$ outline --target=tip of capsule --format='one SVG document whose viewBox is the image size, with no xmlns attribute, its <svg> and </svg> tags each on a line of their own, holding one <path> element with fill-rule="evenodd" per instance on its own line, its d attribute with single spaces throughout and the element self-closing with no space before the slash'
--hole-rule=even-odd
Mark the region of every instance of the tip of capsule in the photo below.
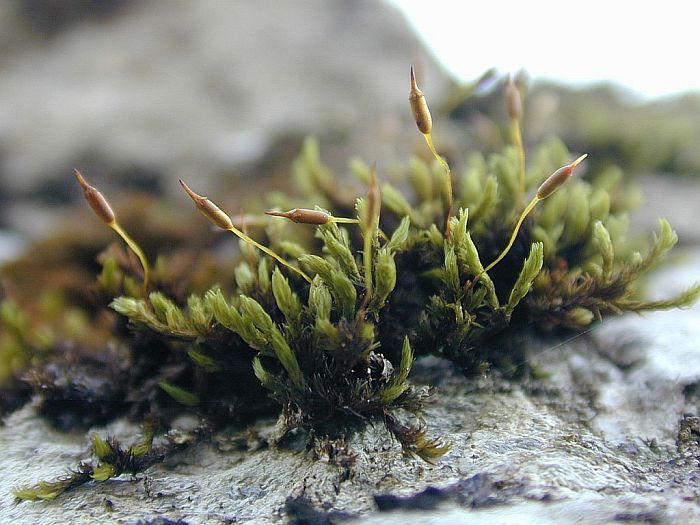
<svg viewBox="0 0 700 525">
<path fill-rule="evenodd" d="M 513 94 L 517 94 L 517 96 L 520 96 L 520 93 L 514 79 L 513 75 L 510 72 L 507 77 L 505 86 L 506 92 L 507 93 L 513 95 Z"/>
<path fill-rule="evenodd" d="M 513 76 L 509 74 L 506 81 L 505 90 L 505 100 L 506 112 L 511 120 L 520 121 L 522 118 L 522 101 L 520 92 L 515 83 Z"/>
<path fill-rule="evenodd" d="M 411 66 L 410 70 L 410 74 L 411 92 L 417 92 L 419 91 L 416 80 L 415 72 L 413 66 Z"/>
<path fill-rule="evenodd" d="M 186 192 L 189 197 L 196 201 L 198 200 L 196 199 L 201 199 L 202 197 L 196 193 L 181 179 L 179 179 L 179 182 L 184 191 Z"/>
<path fill-rule="evenodd" d="M 90 188 L 90 186 L 87 182 L 83 177 L 78 169 L 74 169 L 74 175 L 77 181 L 83 190 L 86 190 Z"/>
<path fill-rule="evenodd" d="M 571 170 L 575 169 L 577 166 L 587 158 L 588 154 L 583 154 L 571 163 L 569 166 Z"/>
<path fill-rule="evenodd" d="M 265 211 L 264 213 L 269 216 L 288 218 L 290 217 L 290 212 L 285 212 L 269 211 Z"/>
<path fill-rule="evenodd" d="M 370 171 L 369 178 L 370 176 L 370 186 L 374 186 L 378 185 L 377 170 L 377 161 L 374 161 L 371 166 Z"/>
</svg>

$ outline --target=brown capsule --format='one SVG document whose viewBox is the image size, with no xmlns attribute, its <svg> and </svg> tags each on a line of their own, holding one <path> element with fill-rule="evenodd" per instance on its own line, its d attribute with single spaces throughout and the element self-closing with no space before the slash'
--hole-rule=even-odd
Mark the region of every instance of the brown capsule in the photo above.
<svg viewBox="0 0 700 525">
<path fill-rule="evenodd" d="M 92 186 L 84 179 L 79 171 L 75 168 L 74 174 L 77 180 L 84 192 L 84 197 L 97 216 L 108 225 L 114 224 L 115 220 L 115 215 L 111 207 L 106 199 L 99 190 Z"/>
<path fill-rule="evenodd" d="M 409 95 L 409 100 L 412 112 L 417 126 L 420 132 L 426 135 L 430 134 L 432 129 L 432 118 L 423 92 L 418 89 L 413 67 L 411 67 L 410 74 L 411 87 Z"/>
<path fill-rule="evenodd" d="M 541 200 L 546 198 L 552 194 L 557 189 L 569 179 L 574 170 L 588 155 L 584 154 L 568 165 L 565 166 L 558 169 L 543 182 L 538 189 L 536 195 L 537 199 Z"/>
<path fill-rule="evenodd" d="M 286 218 L 296 223 L 319 225 L 327 224 L 332 221 L 333 217 L 327 213 L 319 210 L 303 209 L 296 208 L 286 212 L 282 212 L 266 211 L 265 214 L 273 216 Z"/>
<path fill-rule="evenodd" d="M 207 198 L 196 193 L 187 186 L 181 178 L 179 182 L 183 189 L 194 202 L 198 210 L 217 226 L 225 230 L 232 230 L 234 227 L 231 218 L 215 204 Z"/>
<path fill-rule="evenodd" d="M 511 120 L 520 120 L 522 116 L 522 101 L 520 93 L 511 76 L 509 74 L 505 89 L 505 103 L 507 114 Z"/>
</svg>

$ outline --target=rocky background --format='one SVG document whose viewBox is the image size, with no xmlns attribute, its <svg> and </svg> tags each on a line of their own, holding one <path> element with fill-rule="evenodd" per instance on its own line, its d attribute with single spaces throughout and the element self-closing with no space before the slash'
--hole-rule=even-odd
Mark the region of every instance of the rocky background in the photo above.
<svg viewBox="0 0 700 525">
<path fill-rule="evenodd" d="M 237 450 L 237 435 L 226 435 L 148 471 L 147 476 L 84 487 L 53 502 L 16 504 L 8 488 L 60 473 L 87 453 L 86 433 L 59 433 L 34 415 L 31 405 L 8 417 L 0 429 L 0 523 L 421 523 L 699 523 L 700 429 L 700 306 L 690 310 L 614 319 L 571 341 L 531 341 L 530 355 L 544 379 L 508 382 L 493 376 L 470 382 L 431 359 L 417 366 L 416 381 L 438 385 L 441 399 L 425 414 L 434 434 L 447 437 L 454 449 L 435 466 L 404 458 L 379 427 L 354 438 L 357 466 L 352 475 L 301 452 L 285 449 Z M 454 88 L 395 10 L 375 1 L 219 2 L 212 0 L 107 1 L 9 0 L 0 4 L 0 230 L 0 258 L 17 253 L 24 241 L 47 236 L 80 197 L 70 173 L 77 166 L 109 195 L 135 189 L 178 200 L 177 177 L 195 180 L 201 192 L 228 191 L 240 202 L 272 184 L 284 184 L 288 162 L 307 133 L 320 135 L 329 163 L 342 171 L 350 154 L 388 165 L 418 141 L 406 103 L 408 65 L 419 66 L 425 92 L 438 101 Z M 657 217 L 666 216 L 678 231 L 683 245 L 680 255 L 649 284 L 650 295 L 669 296 L 700 278 L 699 179 L 659 177 L 659 170 L 698 175 L 694 158 L 700 139 L 692 126 L 696 96 L 664 105 L 631 106 L 612 98 L 621 113 L 612 113 L 600 93 L 585 99 L 599 112 L 574 112 L 583 95 L 544 85 L 531 92 L 531 140 L 554 129 L 575 147 L 604 128 L 602 144 L 617 144 L 608 154 L 628 164 L 641 150 L 654 159 L 633 166 L 648 202 L 632 221 L 638 229 L 650 230 Z M 467 121 L 479 124 L 478 112 L 500 105 L 500 95 L 463 106 Z M 663 140 L 649 141 L 638 130 L 660 118 Z M 120 420 L 106 428 L 92 429 L 102 434 L 132 435 L 135 430 Z M 590 115 L 618 115 L 604 127 L 582 123 Z M 444 123 L 445 133 L 465 133 L 463 122 Z M 578 126 L 568 126 L 562 115 L 580 118 Z M 261 423 L 256 429 L 264 436 L 271 424 Z"/>
<path fill-rule="evenodd" d="M 195 179 L 201 192 L 234 185 L 237 175 L 265 172 L 258 164 L 271 159 L 287 145 L 294 155 L 302 137 L 315 132 L 344 152 L 384 159 L 383 143 L 389 143 L 410 115 L 407 110 L 408 70 L 411 63 L 419 65 L 431 90 L 439 94 L 448 83 L 395 9 L 374 1 L 233 2 L 172 0 L 147 1 L 67 2 L 52 0 L 17 0 L 2 3 L 0 17 L 0 169 L 0 225 L 30 235 L 45 234 L 62 205 L 81 198 L 71 179 L 72 168 L 78 167 L 106 192 L 114 194 L 131 188 L 172 195 L 180 193 L 177 178 Z"/>
</svg>

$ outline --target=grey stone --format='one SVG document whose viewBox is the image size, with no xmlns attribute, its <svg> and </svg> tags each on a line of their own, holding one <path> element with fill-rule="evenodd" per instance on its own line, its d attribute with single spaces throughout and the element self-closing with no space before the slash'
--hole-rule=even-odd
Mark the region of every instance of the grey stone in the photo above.
<svg viewBox="0 0 700 525">
<path fill-rule="evenodd" d="M 700 245 L 700 228 L 698 228 L 698 195 L 700 195 L 700 182 L 698 178 L 653 174 L 647 174 L 635 177 L 635 183 L 639 185 L 643 198 L 643 203 L 637 211 L 631 215 L 631 223 L 635 232 L 646 232 L 657 229 L 658 225 L 657 217 L 662 217 L 667 219 L 678 234 L 680 243 L 687 245 Z"/>
<path fill-rule="evenodd" d="M 25 242 L 22 236 L 12 232 L 0 230 L 0 264 L 17 258 L 25 248 Z"/>
</svg>

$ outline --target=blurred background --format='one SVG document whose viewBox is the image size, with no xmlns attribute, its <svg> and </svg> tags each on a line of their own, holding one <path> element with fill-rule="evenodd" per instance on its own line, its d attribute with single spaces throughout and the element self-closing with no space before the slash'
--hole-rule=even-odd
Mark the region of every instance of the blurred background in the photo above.
<svg viewBox="0 0 700 525">
<path fill-rule="evenodd" d="M 697 8 L 684 1 L 670 0 L 663 3 L 642 3 L 626 0 L 615 1 L 591 0 L 575 7 L 551 0 L 484 2 L 477 6 L 465 6 L 451 0 L 392 0 L 393 4 L 399 7 L 435 55 L 458 79 L 469 80 L 492 66 L 505 71 L 516 71 L 524 67 L 537 80 L 547 79 L 583 87 L 601 83 L 615 83 L 631 101 L 642 101 L 654 97 L 679 94 L 700 88 L 700 77 L 692 64 L 697 46 L 696 35 Z"/>
<path fill-rule="evenodd" d="M 504 74 L 515 73 L 525 96 L 525 143 L 531 145 L 552 134 L 560 135 L 573 151 L 588 151 L 593 162 L 618 164 L 646 190 L 651 221 L 664 214 L 681 233 L 696 239 L 693 199 L 700 188 L 700 81 L 694 65 L 694 20 L 688 3 L 672 2 L 646 7 L 636 2 L 588 2 L 577 11 L 560 2 L 497 2 L 480 4 L 442 1 L 380 0 L 221 1 L 215 0 L 4 0 L 0 10 L 0 260 L 16 254 L 27 241 L 52 235 L 58 224 L 72 225 L 89 217 L 71 173 L 76 166 L 115 203 L 139 190 L 190 214 L 191 207 L 177 185 L 177 178 L 186 179 L 198 192 L 214 194 L 226 210 L 248 210 L 262 192 L 287 186 L 290 163 L 308 134 L 319 136 L 325 161 L 339 173 L 347 172 L 347 161 L 354 154 L 387 170 L 424 146 L 410 116 L 407 101 L 409 67 L 414 64 L 435 116 L 437 141 L 445 155 L 460 155 L 472 148 L 495 151 L 507 140 L 501 90 Z"/>
</svg>

